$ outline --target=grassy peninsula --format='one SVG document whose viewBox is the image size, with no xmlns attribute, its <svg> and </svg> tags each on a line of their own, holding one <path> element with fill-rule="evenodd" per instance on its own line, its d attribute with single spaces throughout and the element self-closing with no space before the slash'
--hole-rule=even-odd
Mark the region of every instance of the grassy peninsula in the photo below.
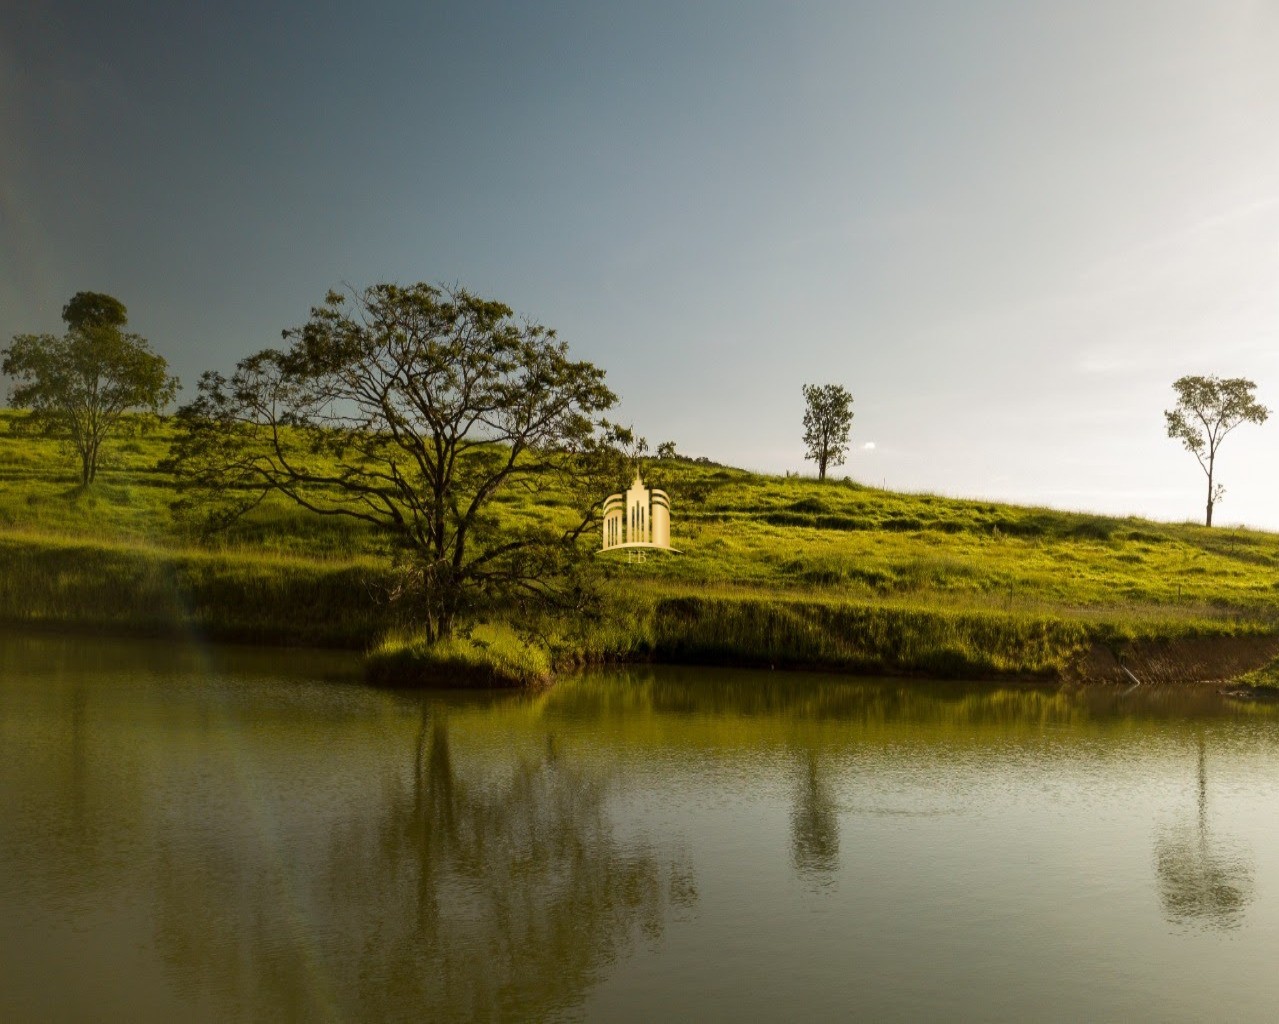
<svg viewBox="0 0 1279 1024">
<path fill-rule="evenodd" d="M 674 543 L 684 554 L 631 563 L 616 555 L 599 558 L 601 600 L 584 621 L 505 622 L 500 611 L 435 658 L 458 681 L 537 683 L 573 665 L 612 660 L 657 660 L 965 677 L 1126 679 L 1125 668 L 1146 680 L 1220 678 L 1259 668 L 1279 651 L 1279 536 L 1269 533 L 1115 518 L 876 489 L 853 482 L 765 476 L 698 461 L 646 460 L 646 481 L 672 494 Z M 174 481 L 157 466 L 169 450 L 170 425 L 139 420 L 111 449 L 95 484 L 82 488 L 59 440 L 26 431 L 23 413 L 0 410 L 0 621 L 29 627 L 67 627 L 136 634 L 188 633 L 209 639 L 345 647 L 373 652 L 375 669 L 390 681 L 421 665 L 396 605 L 387 599 L 389 554 L 384 538 L 354 522 L 316 516 L 270 500 L 213 541 L 202 540 L 173 518 Z M 536 505 L 514 490 L 497 498 L 497 514 L 512 522 L 555 518 L 568 512 L 553 502 Z"/>
</svg>

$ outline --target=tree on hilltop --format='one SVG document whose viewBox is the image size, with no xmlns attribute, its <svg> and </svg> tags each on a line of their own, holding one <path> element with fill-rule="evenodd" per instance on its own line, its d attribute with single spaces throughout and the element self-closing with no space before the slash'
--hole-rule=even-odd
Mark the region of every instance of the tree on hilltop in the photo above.
<svg viewBox="0 0 1279 1024">
<path fill-rule="evenodd" d="M 1224 487 L 1214 479 L 1215 462 L 1221 442 L 1237 426 L 1246 422 L 1263 424 L 1271 411 L 1256 401 L 1254 395 L 1256 383 L 1243 378 L 1220 379 L 1214 376 L 1183 376 L 1172 384 L 1178 400 L 1175 409 L 1165 411 L 1168 436 L 1181 442 L 1196 458 L 1207 479 L 1206 524 L 1211 528 L 1214 506 L 1224 496 Z"/>
<path fill-rule="evenodd" d="M 274 492 L 319 515 L 347 517 L 367 524 L 390 537 L 397 552 L 401 595 L 409 600 L 429 643 L 448 638 L 461 619 L 492 601 L 556 601 L 571 594 L 576 541 L 593 519 L 612 479 L 620 473 L 620 460 L 601 414 L 617 401 L 597 366 L 572 359 L 550 329 L 516 320 L 509 306 L 458 290 L 419 285 L 378 284 L 348 295 L 331 292 L 303 326 L 283 331 L 286 350 L 268 349 L 242 360 L 230 377 L 206 372 L 197 398 L 178 413 L 179 433 L 168 460 L 185 494 L 181 507 L 215 524 L 229 522 Z M 572 522 L 518 527 L 501 524 L 490 508 L 496 496 L 516 486 L 537 494 L 568 487 L 579 506 Z"/>
<path fill-rule="evenodd" d="M 176 377 L 167 376 L 167 360 L 152 351 L 143 337 L 125 331 L 128 311 L 120 301 L 104 293 L 78 292 L 65 306 L 61 315 L 69 330 L 63 335 L 41 334 L 16 334 L 6 350 L 0 370 L 16 382 L 9 397 L 14 406 L 29 409 L 38 426 L 50 432 L 65 432 L 81 464 L 81 485 L 90 485 L 97 476 L 103 444 L 116 429 L 123 414 L 134 409 L 158 412 L 175 398 L 179 385 Z"/>
<path fill-rule="evenodd" d="M 803 440 L 806 447 L 806 459 L 816 461 L 820 479 L 824 481 L 828 465 L 843 465 L 847 451 L 853 414 L 851 408 L 854 397 L 838 384 L 818 385 L 804 384 L 802 390 L 807 404 L 803 420 L 804 430 Z"/>
</svg>

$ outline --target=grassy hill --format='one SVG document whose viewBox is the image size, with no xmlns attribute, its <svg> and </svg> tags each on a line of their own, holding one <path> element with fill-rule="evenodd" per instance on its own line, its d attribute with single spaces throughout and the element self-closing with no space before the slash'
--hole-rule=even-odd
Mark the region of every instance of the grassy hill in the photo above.
<svg viewBox="0 0 1279 1024">
<path fill-rule="evenodd" d="M 1279 636 L 1279 534 L 1097 516 L 874 489 L 856 483 L 767 476 L 686 460 L 652 460 L 644 466 L 646 480 L 672 494 L 674 544 L 685 553 L 632 564 L 616 554 L 600 558 L 607 597 L 601 620 L 582 632 L 569 623 L 547 625 L 545 664 L 637 657 L 957 675 L 1051 676 L 1076 672 L 1120 678 L 1119 664 L 1096 656 L 1106 650 L 1155 675 L 1223 674 L 1256 666 Z M 149 632 L 188 630 L 213 638 L 368 647 L 396 628 L 395 608 L 382 599 L 388 555 L 382 538 L 355 523 L 317 517 L 272 501 L 210 545 L 182 531 L 169 512 L 173 481 L 156 467 L 168 450 L 170 425 L 133 422 L 131 434 L 113 443 L 97 484 L 83 491 L 60 441 L 26 432 L 22 413 L 0 410 L 0 620 Z M 510 520 L 556 515 L 557 509 L 511 491 L 498 500 L 499 513 Z"/>
</svg>

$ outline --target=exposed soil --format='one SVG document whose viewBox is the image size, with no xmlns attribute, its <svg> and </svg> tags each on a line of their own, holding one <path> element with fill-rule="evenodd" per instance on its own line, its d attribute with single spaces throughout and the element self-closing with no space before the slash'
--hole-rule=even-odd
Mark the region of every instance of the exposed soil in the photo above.
<svg viewBox="0 0 1279 1024">
<path fill-rule="evenodd" d="M 1261 667 L 1279 655 L 1279 636 L 1248 636 L 1244 637 L 1215 637 L 1162 641 L 1141 641 L 1124 644 L 1116 652 L 1104 645 L 1095 645 L 1063 673 L 1064 679 L 1074 682 L 1130 684 L 1136 679 L 1143 684 L 1209 682 L 1224 682 Z"/>
</svg>

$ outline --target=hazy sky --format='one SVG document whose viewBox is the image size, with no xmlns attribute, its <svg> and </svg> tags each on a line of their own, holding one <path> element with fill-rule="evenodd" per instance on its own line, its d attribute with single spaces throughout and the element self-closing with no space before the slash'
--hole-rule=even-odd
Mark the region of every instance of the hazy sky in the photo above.
<svg viewBox="0 0 1279 1024">
<path fill-rule="evenodd" d="M 333 285 L 387 280 L 457 282 L 557 329 L 576 355 L 604 366 L 627 420 L 653 444 L 671 438 L 683 452 L 766 471 L 802 470 L 802 383 L 842 382 L 855 396 L 854 449 L 840 475 L 891 487 L 1177 519 L 1201 517 L 1205 487 L 1198 465 L 1164 434 L 1172 380 L 1189 372 L 1254 378 L 1261 400 L 1279 409 L 1279 3 L 1274 0 L 1107 0 L 832 3 L 279 3 L 88 3 L 0 0 L 0 346 L 16 331 L 58 330 L 60 306 L 78 289 L 112 292 L 185 382 L 278 341 Z M 1216 519 L 1279 528 L 1279 413 L 1266 427 L 1242 427 L 1224 445 L 1218 471 L 1228 490 Z"/>
</svg>

